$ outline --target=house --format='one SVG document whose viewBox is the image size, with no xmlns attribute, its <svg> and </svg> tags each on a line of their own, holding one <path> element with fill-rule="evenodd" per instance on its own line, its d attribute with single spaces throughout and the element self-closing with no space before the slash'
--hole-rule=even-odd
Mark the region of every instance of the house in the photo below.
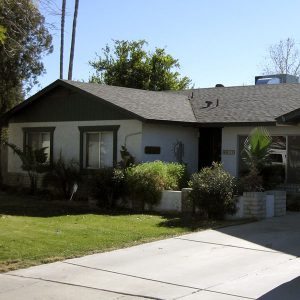
<svg viewBox="0 0 300 300">
<path fill-rule="evenodd" d="M 157 92 L 63 80 L 57 80 L 7 113 L 4 122 L 8 128 L 9 142 L 20 146 L 29 145 L 33 147 L 47 147 L 48 156 L 50 161 L 56 160 L 60 154 L 66 159 L 73 159 L 79 162 L 82 169 L 95 169 L 112 165 L 121 160 L 120 153 L 121 146 L 125 145 L 138 162 L 159 160 L 185 162 L 190 173 L 195 172 L 204 166 L 210 165 L 214 161 L 222 161 L 224 168 L 234 176 L 238 176 L 241 169 L 240 151 L 245 138 L 255 126 L 265 126 L 273 137 L 273 150 L 274 163 L 282 164 L 285 168 L 286 184 L 300 184 L 300 128 L 298 124 L 300 120 L 300 83 L 260 84 L 252 86 L 203 88 L 174 92 Z M 23 175 L 19 158 L 9 149 L 8 158 L 8 170 L 4 180 L 9 184 L 21 183 Z"/>
</svg>

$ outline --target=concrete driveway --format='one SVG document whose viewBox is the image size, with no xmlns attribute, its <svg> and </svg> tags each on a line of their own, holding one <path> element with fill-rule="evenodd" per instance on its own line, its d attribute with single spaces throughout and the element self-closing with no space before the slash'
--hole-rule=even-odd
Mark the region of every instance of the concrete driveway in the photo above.
<svg viewBox="0 0 300 300">
<path fill-rule="evenodd" d="M 254 223 L 230 227 L 219 230 L 208 230 L 120 250 L 73 259 L 11 272 L 0 275 L 0 299 L 47 299 L 70 299 L 74 300 L 105 299 L 181 299 L 185 300 L 204 299 L 232 300 L 245 299 L 275 300 L 280 299 L 292 300 L 300 298 L 300 213 L 293 213 L 283 217 L 270 219 Z"/>
</svg>

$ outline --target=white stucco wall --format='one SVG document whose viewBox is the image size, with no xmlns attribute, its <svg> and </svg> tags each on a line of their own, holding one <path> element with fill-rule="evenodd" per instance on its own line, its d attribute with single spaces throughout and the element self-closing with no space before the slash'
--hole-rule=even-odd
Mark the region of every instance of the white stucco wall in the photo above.
<svg viewBox="0 0 300 300">
<path fill-rule="evenodd" d="M 21 123 L 9 123 L 9 142 L 14 144 L 22 148 L 23 146 L 23 127 L 55 127 L 53 147 L 54 153 L 54 160 L 58 158 L 61 151 L 64 159 L 73 159 L 79 162 L 80 142 L 80 134 L 78 126 L 95 126 L 116 125 L 120 125 L 118 132 L 118 162 L 120 159 L 120 148 L 124 144 L 126 136 L 137 132 L 142 132 L 142 122 L 137 120 L 111 120 L 107 121 L 97 121 L 47 122 Z M 141 134 L 139 134 L 128 137 L 127 143 L 128 149 L 132 155 L 136 158 L 137 161 L 141 161 L 141 146 L 142 138 Z M 11 149 L 9 149 L 8 158 L 8 172 L 22 172 L 21 167 L 21 162 L 17 155 L 14 155 Z"/>
<path fill-rule="evenodd" d="M 188 172 L 191 173 L 196 172 L 198 168 L 198 129 L 192 127 L 188 127 L 177 125 L 171 125 L 155 124 L 143 123 L 142 150 L 141 161 L 151 161 L 160 160 L 168 162 L 172 162 L 176 161 L 173 148 L 176 142 L 181 141 L 184 145 L 184 154 L 183 161 L 187 164 Z M 144 152 L 145 146 L 157 146 L 161 147 L 161 154 L 145 154 Z"/>
<path fill-rule="evenodd" d="M 238 135 L 248 135 L 254 127 L 226 127 L 222 129 L 222 162 L 224 166 L 225 170 L 227 170 L 232 176 L 237 176 L 238 172 Z M 266 127 L 270 134 L 271 135 L 300 135 L 300 126 L 288 126 L 282 125 L 284 126 L 268 126 Z M 225 154 L 224 151 L 228 153 L 228 150 L 234 150 L 234 154 Z"/>
</svg>

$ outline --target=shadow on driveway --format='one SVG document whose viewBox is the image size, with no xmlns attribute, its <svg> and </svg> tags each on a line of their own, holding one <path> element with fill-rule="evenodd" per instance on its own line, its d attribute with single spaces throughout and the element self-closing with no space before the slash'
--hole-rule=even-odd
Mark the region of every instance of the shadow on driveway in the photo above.
<svg viewBox="0 0 300 300">
<path fill-rule="evenodd" d="M 298 257 L 300 256 L 300 212 L 288 212 L 286 216 L 279 217 L 275 217 L 257 222 L 241 225 L 243 226 L 235 226 L 218 229 L 217 231 L 236 238 L 244 240 L 277 251 L 292 255 Z"/>
<path fill-rule="evenodd" d="M 281 285 L 262 296 L 257 299 L 258 300 L 299 300 L 300 298 L 300 276 L 288 282 Z"/>
</svg>

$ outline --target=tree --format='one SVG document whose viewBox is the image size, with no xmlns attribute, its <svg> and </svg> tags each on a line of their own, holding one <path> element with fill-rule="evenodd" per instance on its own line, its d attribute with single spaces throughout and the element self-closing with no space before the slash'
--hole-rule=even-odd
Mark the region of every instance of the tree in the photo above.
<svg viewBox="0 0 300 300">
<path fill-rule="evenodd" d="M 0 64 L 1 68 L 0 77 L 0 120 L 4 113 L 23 99 L 24 91 L 28 91 L 37 81 L 38 76 L 44 72 L 44 66 L 41 60 L 43 55 L 52 52 L 52 38 L 46 27 L 44 18 L 34 4 L 32 0 L 0 0 L 0 22 L 5 31 L 5 39 L 4 43 L 0 43 Z M 0 146 L 2 143 L 2 130 L 0 125 Z M 0 173 L 0 185 L 1 183 L 1 171 Z M 0 158 L 1 156 L 1 146 L 0 148 Z M 1 159 L 0 161 L 0 171 L 1 169 Z"/>
<path fill-rule="evenodd" d="M 72 80 L 73 65 L 74 55 L 75 44 L 76 32 L 77 18 L 78 12 L 79 0 L 75 0 L 75 6 L 73 19 L 72 34 L 71 45 L 70 52 L 69 69 L 68 76 L 68 80 Z"/>
<path fill-rule="evenodd" d="M 299 76 L 300 74 L 300 55 L 299 50 L 295 42 L 292 38 L 288 38 L 285 40 L 280 40 L 278 44 L 275 44 L 269 47 L 268 55 L 267 60 L 263 69 L 263 74 L 274 74 L 278 73 L 283 74 L 287 74 Z"/>
<path fill-rule="evenodd" d="M 127 87 L 148 90 L 162 91 L 163 90 L 177 90 L 189 88 L 191 81 L 188 77 L 180 77 L 180 74 L 176 70 L 180 68 L 178 60 L 166 53 L 165 49 L 158 48 L 152 53 L 146 50 L 147 42 L 144 40 L 133 41 L 115 40 L 112 49 L 108 44 L 102 51 L 102 56 L 97 54 L 97 59 L 88 63 L 96 70 L 94 75 L 90 78 L 90 82 L 102 83 L 103 84 Z"/>
<path fill-rule="evenodd" d="M 44 18 L 32 1 L 26 0 L 0 0 L 0 18 L 1 24 L 6 30 L 4 43 L 0 45 L 0 64 L 2 68 L 0 75 L 0 116 L 14 105 L 14 100 L 10 96 L 13 91 L 21 86 L 28 90 L 37 82 L 37 77 L 44 72 L 44 66 L 41 60 L 43 54 L 47 54 L 52 52 L 52 38 L 45 26 L 45 22 Z"/>
<path fill-rule="evenodd" d="M 62 0 L 61 17 L 61 36 L 60 53 L 60 79 L 63 79 L 63 68 L 64 46 L 64 34 L 65 20 L 66 4 L 66 0 Z"/>
</svg>

